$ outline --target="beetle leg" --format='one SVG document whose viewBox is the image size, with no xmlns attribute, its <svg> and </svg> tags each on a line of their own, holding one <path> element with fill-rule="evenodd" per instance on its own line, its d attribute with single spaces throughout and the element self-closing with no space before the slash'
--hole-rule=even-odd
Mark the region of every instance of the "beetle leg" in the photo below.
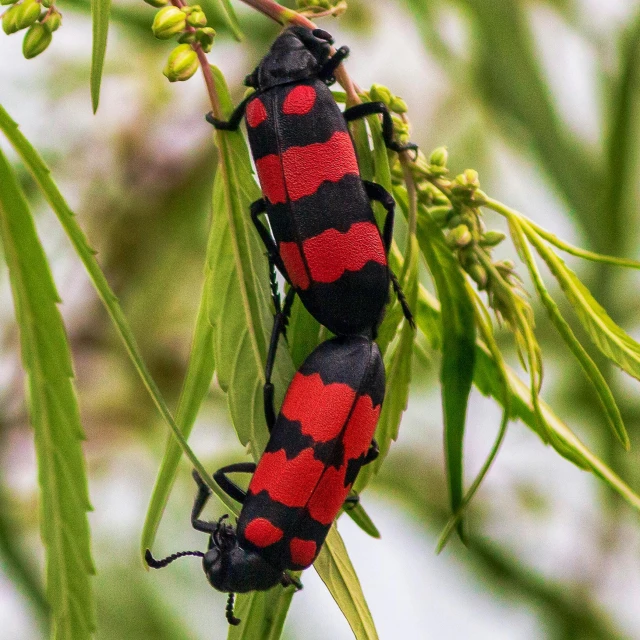
<svg viewBox="0 0 640 640">
<path fill-rule="evenodd" d="M 363 181 L 367 195 L 370 199 L 381 203 L 387 213 L 385 220 L 383 232 L 383 240 L 387 257 L 391 247 L 393 236 L 394 221 L 395 213 L 395 202 L 392 196 L 380 185 L 376 183 L 368 181 Z"/>
<path fill-rule="evenodd" d="M 363 466 L 368 464 L 372 462 L 378 458 L 380 452 L 378 443 L 374 438 L 371 443 L 370 447 L 364 459 Z"/>
<path fill-rule="evenodd" d="M 418 146 L 414 143 L 408 143 L 403 145 L 395 141 L 393 137 L 394 132 L 393 123 L 389 110 L 385 104 L 381 102 L 370 102 L 356 105 L 344 111 L 343 115 L 348 122 L 364 117 L 375 114 L 380 114 L 383 118 L 382 126 L 385 145 L 390 149 L 399 153 L 408 150 L 413 150 L 417 154 Z"/>
<path fill-rule="evenodd" d="M 290 281 L 286 268 L 283 263 L 276 243 L 271 234 L 259 218 L 262 214 L 266 213 L 266 199 L 262 198 L 250 204 L 250 209 L 252 221 L 267 251 L 268 258 L 272 261 L 288 282 Z"/>
<path fill-rule="evenodd" d="M 302 590 L 303 586 L 300 580 L 296 577 L 286 572 L 284 572 L 280 583 L 283 587 L 294 586 L 297 591 Z"/>
<path fill-rule="evenodd" d="M 274 398 L 274 389 L 271 379 L 280 335 L 285 332 L 287 322 L 295 296 L 295 291 L 292 287 L 287 293 L 283 307 L 281 311 L 275 315 L 266 364 L 265 369 L 265 384 L 263 388 L 263 394 L 265 417 L 269 432 L 271 432 L 276 419 L 273 400 Z"/>
<path fill-rule="evenodd" d="M 242 100 L 234 110 L 228 121 L 219 120 L 214 117 L 213 112 L 209 112 L 205 117 L 207 121 L 219 130 L 236 131 L 239 127 L 245 112 L 249 100 L 255 96 L 252 92 L 251 94 Z"/>
<path fill-rule="evenodd" d="M 415 329 L 415 322 L 410 308 L 400 284 L 395 274 L 390 270 L 389 271 L 390 277 L 393 288 L 400 303 L 403 311 L 404 316 L 411 326 L 411 327 Z"/>
<path fill-rule="evenodd" d="M 198 491 L 192 508 L 191 519 L 192 528 L 205 533 L 212 534 L 217 530 L 217 523 L 208 522 L 199 519 L 202 512 L 211 494 L 211 490 L 204 482 L 196 470 L 194 468 L 193 477 L 198 487 Z"/>
<path fill-rule="evenodd" d="M 341 46 L 336 52 L 323 66 L 318 75 L 319 79 L 329 85 L 333 84 L 336 80 L 333 74 L 336 69 L 349 55 L 349 48 L 345 46 Z"/>
<path fill-rule="evenodd" d="M 252 462 L 242 462 L 226 466 L 216 471 L 213 477 L 218 486 L 233 499 L 243 505 L 247 493 L 226 476 L 230 473 L 254 473 L 256 468 L 256 464 Z"/>
</svg>

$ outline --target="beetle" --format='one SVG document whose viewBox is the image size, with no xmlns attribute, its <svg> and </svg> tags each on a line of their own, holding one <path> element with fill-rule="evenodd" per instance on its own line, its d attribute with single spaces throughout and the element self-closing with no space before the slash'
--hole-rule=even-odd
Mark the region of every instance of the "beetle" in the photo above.
<svg viewBox="0 0 640 640">
<path fill-rule="evenodd" d="M 297 579 L 285 572 L 305 569 L 314 562 L 342 505 L 353 500 L 349 493 L 361 467 L 377 458 L 378 448 L 373 438 L 385 392 L 385 373 L 381 354 L 376 344 L 364 336 L 338 336 L 319 345 L 303 363 L 290 384 L 277 419 L 270 429 L 269 441 L 258 463 L 242 462 L 223 467 L 214 474 L 214 480 L 231 497 L 242 505 L 236 528 L 225 522 L 226 515 L 216 523 L 200 519 L 201 513 L 211 494 L 210 490 L 194 470 L 198 491 L 190 517 L 193 528 L 210 535 L 207 553 L 187 550 L 157 561 L 147 549 L 146 558 L 149 567 L 161 568 L 178 558 L 187 555 L 202 557 L 203 569 L 210 584 L 217 590 L 228 593 L 227 618 L 231 625 L 241 622 L 233 615 L 234 594 L 257 590 L 266 590 L 278 584 L 302 587 Z M 232 473 L 253 473 L 252 479 L 246 492 L 227 476 Z"/>
<path fill-rule="evenodd" d="M 347 126 L 347 121 L 373 114 L 382 114 L 385 145 L 397 152 L 418 148 L 415 144 L 401 144 L 393 139 L 393 123 L 387 107 L 381 102 L 363 103 L 341 112 L 328 86 L 335 81 L 333 73 L 350 51 L 343 46 L 331 57 L 332 38 L 325 30 L 294 26 L 282 32 L 258 66 L 245 80 L 245 84 L 256 89 L 238 105 L 228 121 L 218 120 L 210 112 L 206 119 L 218 129 L 236 131 L 245 115 L 250 145 L 264 197 L 251 204 L 251 218 L 266 248 L 272 270 L 275 265 L 298 295 L 311 314 L 332 332 L 339 335 L 362 333 L 374 338 L 389 297 L 389 283 L 393 285 L 408 320 L 414 322 L 397 280 L 388 265 L 388 255 L 392 241 L 395 203 L 390 194 L 378 184 L 361 180 L 354 145 Z M 387 213 L 382 234 L 376 224 L 371 200 L 380 201 Z M 266 212 L 270 229 L 260 219 Z"/>
</svg>

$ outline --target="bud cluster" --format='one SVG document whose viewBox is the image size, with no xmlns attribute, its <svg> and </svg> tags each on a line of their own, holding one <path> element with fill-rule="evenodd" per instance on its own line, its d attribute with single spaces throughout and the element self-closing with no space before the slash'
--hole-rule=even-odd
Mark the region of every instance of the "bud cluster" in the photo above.
<svg viewBox="0 0 640 640">
<path fill-rule="evenodd" d="M 2 16 L 2 29 L 8 35 L 27 29 L 23 42 L 23 54 L 25 58 L 30 59 L 42 53 L 49 45 L 52 39 L 52 33 L 60 27 L 62 16 L 53 5 L 51 0 L 22 0 L 18 2 L 14 0 L 0 0 L 0 4 L 9 6 Z"/>
<path fill-rule="evenodd" d="M 319 14 L 324 15 L 331 14 L 329 15 L 338 16 L 344 13 L 347 9 L 347 2 L 344 0 L 296 0 L 296 6 L 299 12 L 303 13 L 314 14 L 317 18 Z"/>
<path fill-rule="evenodd" d="M 390 111 L 394 127 L 394 138 L 401 144 L 406 144 L 409 140 L 409 124 L 405 114 L 408 110 L 408 106 L 404 100 L 398 96 L 394 95 L 387 87 L 379 84 L 373 84 L 368 94 L 371 101 L 384 103 Z"/>
<path fill-rule="evenodd" d="M 170 54 L 163 72 L 170 82 L 183 81 L 187 80 L 195 74 L 199 65 L 195 48 L 200 47 L 206 54 L 211 50 L 216 31 L 207 25 L 207 18 L 200 5 L 178 7 L 170 4 L 168 0 L 144 0 L 150 5 L 160 9 L 155 16 L 152 26 L 153 35 L 158 39 L 167 40 L 176 36 L 179 44 Z"/>
</svg>

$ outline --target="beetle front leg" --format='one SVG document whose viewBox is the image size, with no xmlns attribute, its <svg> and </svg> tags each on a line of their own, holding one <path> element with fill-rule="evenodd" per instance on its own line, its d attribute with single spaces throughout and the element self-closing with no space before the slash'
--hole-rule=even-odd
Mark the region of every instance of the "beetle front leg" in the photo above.
<svg viewBox="0 0 640 640">
<path fill-rule="evenodd" d="M 317 76 L 329 86 L 335 82 L 336 80 L 333 74 L 338 66 L 349 56 L 349 48 L 345 46 L 341 46 L 336 52 L 324 65 Z"/>
<path fill-rule="evenodd" d="M 250 99 L 254 97 L 253 93 L 241 101 L 238 106 L 234 110 L 228 121 L 219 120 L 214 116 L 213 112 L 209 112 L 205 117 L 207 121 L 219 130 L 236 131 L 239 127 L 246 110 L 247 105 Z"/>
<path fill-rule="evenodd" d="M 195 468 L 192 475 L 198 486 L 198 491 L 192 508 L 191 519 L 192 527 L 196 530 L 209 534 L 213 534 L 217 529 L 217 523 L 200 520 L 200 516 L 211 495 L 211 490 L 204 482 Z"/>
<path fill-rule="evenodd" d="M 393 122 L 389 110 L 385 104 L 381 102 L 369 102 L 356 105 L 344 111 L 344 116 L 347 122 L 364 117 L 376 114 L 382 115 L 383 118 L 382 127 L 385 144 L 388 148 L 398 153 L 408 150 L 414 150 L 417 155 L 418 146 L 414 143 L 408 143 L 403 145 L 394 140 L 394 131 Z"/>
</svg>

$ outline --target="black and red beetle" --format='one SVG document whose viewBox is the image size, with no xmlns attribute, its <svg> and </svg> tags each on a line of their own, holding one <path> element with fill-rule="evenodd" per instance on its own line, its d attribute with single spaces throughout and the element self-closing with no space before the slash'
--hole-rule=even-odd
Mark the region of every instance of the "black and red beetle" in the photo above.
<svg viewBox="0 0 640 640">
<path fill-rule="evenodd" d="M 286 570 L 298 571 L 310 567 L 319 553 L 333 521 L 346 500 L 361 467 L 377 458 L 378 450 L 373 437 L 380 413 L 385 390 L 385 374 L 381 354 L 375 343 L 362 336 L 345 336 L 324 342 L 305 360 L 290 384 L 279 415 L 272 427 L 269 442 L 258 464 L 244 462 L 227 466 L 216 472 L 213 478 L 227 494 L 243 505 L 235 528 L 224 522 L 224 517 L 215 523 L 201 520 L 200 515 L 212 492 L 194 471 L 199 490 L 192 509 L 191 522 L 194 528 L 210 535 L 208 552 L 193 551 L 181 552 L 157 561 L 147 550 L 146 558 L 150 567 L 161 568 L 185 554 L 203 557 L 203 568 L 210 584 L 216 589 L 230 594 L 226 617 L 232 625 L 240 622 L 233 614 L 234 593 L 268 589 L 278 584 L 301 586 Z M 228 478 L 228 473 L 254 473 L 246 492 Z"/>
<path fill-rule="evenodd" d="M 287 29 L 276 39 L 270 50 L 244 84 L 256 89 L 235 110 L 228 121 L 219 121 L 209 114 L 206 119 L 219 129 L 236 130 L 245 115 L 250 145 L 264 197 L 251 205 L 252 219 L 266 247 L 271 264 L 276 266 L 300 297 L 304 305 L 319 322 L 337 335 L 364 334 L 374 338 L 382 318 L 392 282 L 407 318 L 411 321 L 411 314 L 395 277 L 389 269 L 387 259 L 392 239 L 395 203 L 390 194 L 378 184 L 361 180 L 354 147 L 346 122 L 372 114 L 382 114 L 384 139 L 388 147 L 398 152 L 418 148 L 413 144 L 402 145 L 393 140 L 393 123 L 387 107 L 381 102 L 364 103 L 341 112 L 328 87 L 334 80 L 333 73 L 350 51 L 343 46 L 330 56 L 332 38 L 326 31 L 295 26 Z M 376 223 L 370 200 L 380 201 L 388 212 L 382 235 Z M 259 218 L 265 212 L 268 217 L 271 233 Z"/>
</svg>

